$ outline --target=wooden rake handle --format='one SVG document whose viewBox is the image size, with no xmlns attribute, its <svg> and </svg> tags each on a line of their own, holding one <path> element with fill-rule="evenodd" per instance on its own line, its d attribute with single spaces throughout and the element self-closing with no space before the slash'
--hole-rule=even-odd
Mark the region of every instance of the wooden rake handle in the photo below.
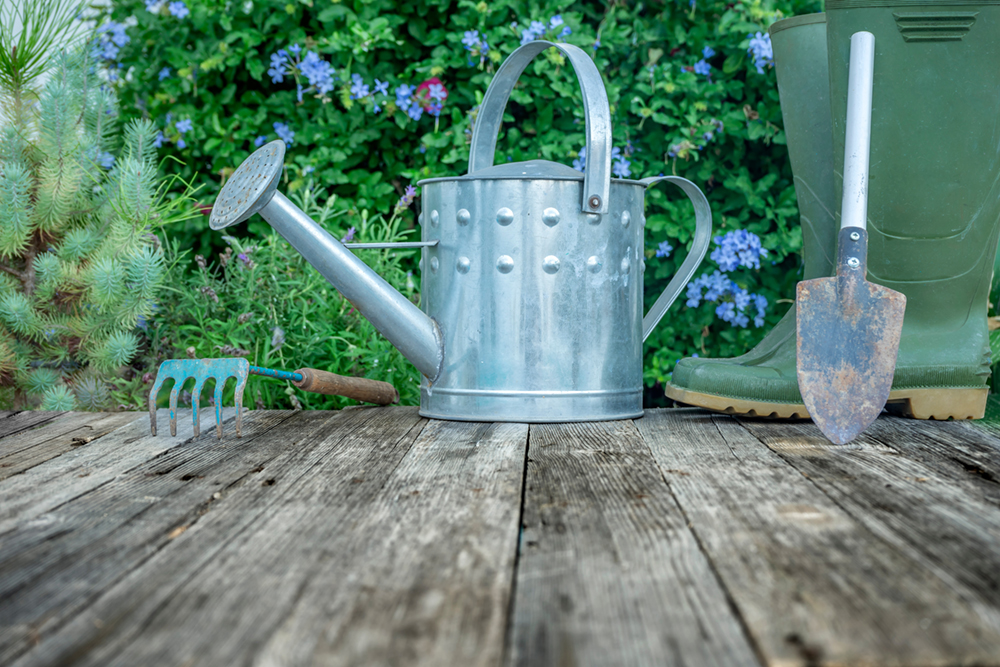
<svg viewBox="0 0 1000 667">
<path fill-rule="evenodd" d="M 319 370 L 307 368 L 302 368 L 294 372 L 302 375 L 302 381 L 291 380 L 295 386 L 306 391 L 322 394 L 342 396 L 356 400 L 381 405 L 386 405 L 399 402 L 399 394 L 392 384 L 385 382 L 362 378 L 350 377 Z"/>
</svg>

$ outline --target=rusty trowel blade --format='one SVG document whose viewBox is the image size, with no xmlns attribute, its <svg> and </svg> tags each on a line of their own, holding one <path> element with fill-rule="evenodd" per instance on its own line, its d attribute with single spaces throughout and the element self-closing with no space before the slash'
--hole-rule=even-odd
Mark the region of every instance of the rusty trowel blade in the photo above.
<svg viewBox="0 0 1000 667">
<path fill-rule="evenodd" d="M 836 276 L 798 283 L 796 299 L 797 341 L 797 376 L 800 392 L 811 417 L 825 435 L 835 444 L 844 444 L 851 441 L 867 428 L 883 410 L 890 393 L 898 351 L 906 299 L 901 293 L 867 281 L 863 269 Z"/>
</svg>

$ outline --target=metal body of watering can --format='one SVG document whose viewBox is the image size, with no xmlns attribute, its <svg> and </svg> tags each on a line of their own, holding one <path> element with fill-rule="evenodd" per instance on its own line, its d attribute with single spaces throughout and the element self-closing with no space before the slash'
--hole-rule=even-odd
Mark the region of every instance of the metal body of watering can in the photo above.
<svg viewBox="0 0 1000 667">
<path fill-rule="evenodd" d="M 469 175 L 422 181 L 422 313 L 275 189 L 284 145 L 273 141 L 244 162 L 221 193 L 212 215 L 212 228 L 220 229 L 258 212 L 363 313 L 423 374 L 420 414 L 434 418 L 477 421 L 564 422 L 634 418 L 642 415 L 642 342 L 688 282 L 707 251 L 711 235 L 711 214 L 706 198 L 692 182 L 674 176 L 640 180 L 611 179 L 611 129 L 609 104 L 601 77 L 591 58 L 575 46 L 538 41 L 520 47 L 501 65 L 482 102 L 472 140 Z M 586 114 L 587 170 L 582 174 L 564 165 L 541 160 L 492 166 L 496 140 L 507 99 L 521 72 L 535 56 L 553 45 L 567 57 L 579 77 Z M 643 318 L 644 189 L 661 180 L 678 185 L 694 203 L 697 227 L 691 249 L 679 272 Z"/>
</svg>

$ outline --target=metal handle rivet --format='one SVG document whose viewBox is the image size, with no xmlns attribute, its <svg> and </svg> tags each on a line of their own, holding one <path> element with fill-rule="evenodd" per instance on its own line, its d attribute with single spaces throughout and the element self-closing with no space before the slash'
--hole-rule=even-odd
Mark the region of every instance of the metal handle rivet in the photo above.
<svg viewBox="0 0 1000 667">
<path fill-rule="evenodd" d="M 852 232 L 850 235 L 850 239 L 853 241 L 858 241 L 860 238 L 860 234 L 857 232 Z"/>
<path fill-rule="evenodd" d="M 621 219 L 621 223 L 625 228 L 630 224 L 631 218 L 630 212 L 626 210 L 622 212 Z"/>
<path fill-rule="evenodd" d="M 852 257 L 847 260 L 847 266 L 853 269 L 857 269 L 860 265 L 860 261 L 857 257 Z"/>
<path fill-rule="evenodd" d="M 591 209 L 599 209 L 601 206 L 602 200 L 600 196 L 594 195 L 588 199 L 588 204 Z"/>
<path fill-rule="evenodd" d="M 471 215 L 469 211 L 463 208 L 458 211 L 456 216 L 457 222 L 461 225 L 467 225 L 471 219 Z"/>
<path fill-rule="evenodd" d="M 560 219 L 560 214 L 558 210 L 554 208 L 546 208 L 543 212 L 542 219 L 545 224 L 550 227 L 556 225 Z"/>
<path fill-rule="evenodd" d="M 544 257 L 542 267 L 545 272 L 549 274 L 554 274 L 559 270 L 560 262 L 558 258 L 552 255 Z"/>
<path fill-rule="evenodd" d="M 587 270 L 592 273 L 596 273 L 600 272 L 602 265 L 600 261 L 597 256 L 592 256 L 587 259 L 586 264 Z"/>
<path fill-rule="evenodd" d="M 512 223 L 514 216 L 512 210 L 506 207 L 502 207 L 504 208 L 499 209 L 496 216 L 496 221 L 502 226 L 506 226 Z"/>
<path fill-rule="evenodd" d="M 439 214 L 437 210 L 432 210 L 431 215 L 431 222 L 432 226 L 438 226 L 439 220 Z"/>
<path fill-rule="evenodd" d="M 465 257 L 461 257 L 457 260 L 456 269 L 459 273 L 464 274 L 468 273 L 471 267 L 471 262 L 469 258 Z"/>
<path fill-rule="evenodd" d="M 497 269 L 500 273 L 506 274 L 511 272 L 514 266 L 513 258 L 507 255 L 503 255 L 498 258 L 496 265 Z"/>
</svg>

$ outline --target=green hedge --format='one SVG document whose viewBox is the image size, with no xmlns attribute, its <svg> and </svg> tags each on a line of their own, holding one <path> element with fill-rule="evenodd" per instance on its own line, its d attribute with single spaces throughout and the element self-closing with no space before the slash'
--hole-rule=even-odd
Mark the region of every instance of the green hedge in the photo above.
<svg viewBox="0 0 1000 667">
<path fill-rule="evenodd" d="M 380 212 L 387 218 L 407 187 L 422 178 L 465 173 L 476 108 L 498 64 L 526 38 L 564 40 L 591 52 L 605 79 L 612 110 L 617 173 L 635 178 L 671 172 L 689 178 L 705 190 L 712 206 L 716 234 L 730 233 L 703 264 L 698 298 L 680 299 L 646 343 L 645 364 L 648 403 L 654 403 L 675 362 L 684 355 L 733 356 L 754 345 L 785 311 L 801 268 L 801 238 L 773 70 L 768 60 L 749 54 L 752 38 L 778 18 L 820 10 L 819 2 L 659 2 L 611 3 L 441 0 L 409 3 L 384 0 L 346 2 L 257 0 L 148 2 L 125 0 L 115 3 L 111 20 L 128 24 L 129 41 L 102 54 L 122 100 L 123 114 L 150 117 L 162 132 L 161 154 L 184 162 L 179 175 L 204 186 L 199 193 L 206 204 L 214 198 L 220 183 L 260 142 L 283 135 L 290 139 L 284 189 L 294 193 L 312 180 L 337 197 L 331 231 L 341 234 Z M 497 149 L 498 160 L 546 159 L 574 165 L 584 144 L 583 108 L 573 72 L 554 48 L 535 60 L 512 95 Z M 656 187 L 647 194 L 647 305 L 653 301 L 683 259 L 693 231 L 693 210 L 680 193 Z M 208 255 L 223 243 L 203 219 L 178 225 L 166 233 L 181 246 Z M 270 230 L 259 217 L 235 233 L 258 244 Z M 412 228 L 416 204 L 400 220 Z"/>
</svg>

